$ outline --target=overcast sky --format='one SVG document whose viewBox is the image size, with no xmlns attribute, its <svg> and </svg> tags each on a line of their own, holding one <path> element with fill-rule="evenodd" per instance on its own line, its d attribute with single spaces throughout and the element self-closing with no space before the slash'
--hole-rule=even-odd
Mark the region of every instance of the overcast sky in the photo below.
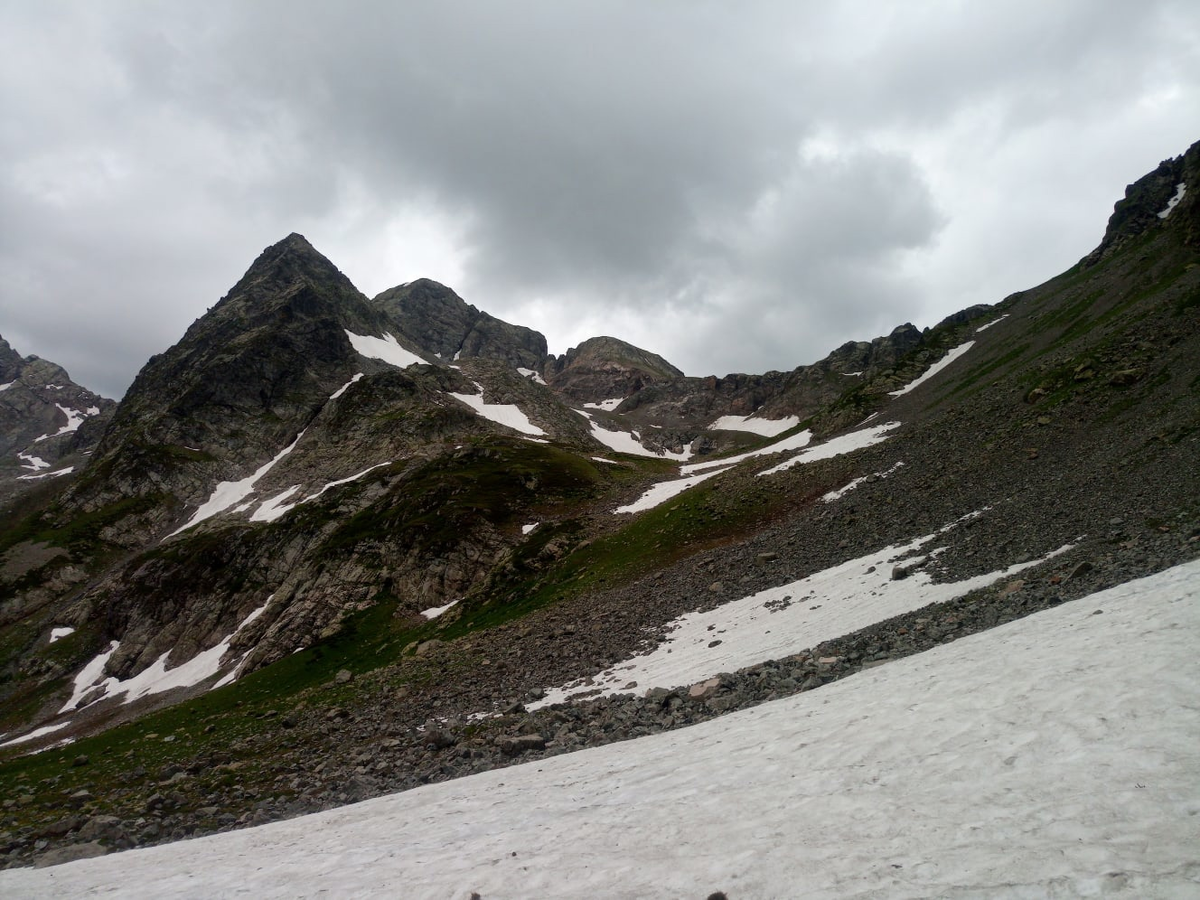
<svg viewBox="0 0 1200 900">
<path fill-rule="evenodd" d="M 148 357 L 167 348 L 232 286 L 263 248 L 298 230 L 369 295 L 423 275 L 444 282 L 481 310 L 543 331 L 556 354 L 595 334 L 611 334 L 660 353 L 692 375 L 789 368 L 816 360 L 848 339 L 869 339 L 909 320 L 923 328 L 955 310 L 1032 286 L 1067 268 L 1096 245 L 1123 187 L 1200 138 L 1200 15 L 1193 0 L 1018 0 L 986 2 L 606 2 L 451 0 L 412 2 L 0 0 L 0 332 L 19 351 L 60 362 L 85 386 L 118 397 Z"/>
</svg>

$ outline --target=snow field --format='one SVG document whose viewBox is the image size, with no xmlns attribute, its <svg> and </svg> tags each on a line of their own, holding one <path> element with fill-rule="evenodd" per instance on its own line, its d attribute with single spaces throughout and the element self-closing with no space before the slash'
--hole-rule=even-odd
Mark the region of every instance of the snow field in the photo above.
<svg viewBox="0 0 1200 900">
<path fill-rule="evenodd" d="M 1195 701 L 1200 665 L 1194 649 L 1200 626 L 1200 560 L 797 695 L 675 731 L 483 773 L 288 821 L 48 868 L 0 871 L 0 893 L 11 900 L 117 893 L 124 897 L 223 897 L 396 896 L 423 898 L 605 897 L 612 898 L 702 897 L 721 889 L 733 899 L 779 897 L 1195 897 L 1200 863 L 1200 715 Z M 1115 664 L 1137 647 L 1135 664 Z"/>
</svg>

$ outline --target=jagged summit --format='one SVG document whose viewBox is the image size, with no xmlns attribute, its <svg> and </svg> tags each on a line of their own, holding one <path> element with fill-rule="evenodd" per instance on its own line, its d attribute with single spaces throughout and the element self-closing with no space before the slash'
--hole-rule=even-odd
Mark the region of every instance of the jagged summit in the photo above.
<svg viewBox="0 0 1200 900">
<path fill-rule="evenodd" d="M 486 358 L 502 360 L 514 366 L 541 373 L 547 358 L 546 338 L 537 331 L 505 322 L 467 303 L 451 289 L 431 279 L 422 278 L 392 288 L 376 296 L 371 302 L 387 313 L 404 334 L 419 346 L 447 361 L 463 358 Z"/>
<path fill-rule="evenodd" d="M 46 482 L 71 475 L 84 461 L 83 455 L 94 447 L 117 404 L 75 383 L 61 366 L 33 355 L 23 357 L 0 336 L 0 504 L 9 501 Z"/>
<path fill-rule="evenodd" d="M 1167 227 L 1181 229 L 1185 243 L 1200 247 L 1200 141 L 1196 141 L 1183 155 L 1164 160 L 1152 171 L 1126 187 L 1125 196 L 1116 203 L 1101 243 L 1081 261 L 1086 266 L 1095 265 L 1131 240 L 1154 228 Z"/>
<path fill-rule="evenodd" d="M 560 357 L 551 357 L 546 364 L 546 379 L 551 386 L 565 395 L 584 402 L 600 402 L 611 399 L 628 397 L 648 385 L 683 377 L 684 373 L 657 354 L 644 350 L 615 337 L 600 336 L 586 340 Z"/>
</svg>

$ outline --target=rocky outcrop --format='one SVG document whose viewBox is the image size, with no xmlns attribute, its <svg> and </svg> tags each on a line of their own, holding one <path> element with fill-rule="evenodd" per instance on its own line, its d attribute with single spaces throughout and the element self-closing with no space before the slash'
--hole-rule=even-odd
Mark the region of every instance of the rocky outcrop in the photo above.
<svg viewBox="0 0 1200 900">
<path fill-rule="evenodd" d="M 1124 198 L 1116 203 L 1101 243 L 1080 262 L 1085 267 L 1090 267 L 1110 257 L 1114 252 L 1150 229 L 1165 227 L 1182 228 L 1186 242 L 1200 247 L 1200 202 L 1196 199 L 1200 191 L 1200 140 L 1183 155 L 1162 161 L 1156 169 L 1126 187 Z"/>
<path fill-rule="evenodd" d="M 660 356 L 613 337 L 604 336 L 588 339 L 562 356 L 550 358 L 546 364 L 545 377 L 551 387 L 568 397 L 581 402 L 600 402 L 612 399 L 629 397 L 646 386 L 683 377 L 683 373 Z"/>
<path fill-rule="evenodd" d="M 69 469 L 81 468 L 87 452 L 93 449 L 117 406 L 113 401 L 99 396 L 75 383 L 64 369 L 53 363 L 35 356 L 23 357 L 0 337 L 0 504 L 13 499 L 49 479 L 59 479 Z"/>
<path fill-rule="evenodd" d="M 498 359 L 516 367 L 529 369 L 540 374 L 547 359 L 546 337 L 536 331 L 502 321 L 468 304 L 449 288 L 429 279 L 419 279 L 390 289 L 376 296 L 372 302 L 386 313 L 415 344 L 446 361 L 468 358 Z"/>
</svg>

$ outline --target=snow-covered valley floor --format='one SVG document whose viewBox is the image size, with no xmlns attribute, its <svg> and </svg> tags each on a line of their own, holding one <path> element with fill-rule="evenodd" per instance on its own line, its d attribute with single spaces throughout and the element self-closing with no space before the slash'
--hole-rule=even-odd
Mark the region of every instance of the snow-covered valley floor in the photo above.
<svg viewBox="0 0 1200 900">
<path fill-rule="evenodd" d="M 44 869 L 0 871 L 0 897 L 246 897 L 354 896 L 456 897 L 705 897 L 718 889 L 730 897 L 1034 897 L 1107 896 L 1196 898 L 1200 886 L 1200 560 L 797 695 L 680 730 L 472 776 L 293 820 Z"/>
</svg>

